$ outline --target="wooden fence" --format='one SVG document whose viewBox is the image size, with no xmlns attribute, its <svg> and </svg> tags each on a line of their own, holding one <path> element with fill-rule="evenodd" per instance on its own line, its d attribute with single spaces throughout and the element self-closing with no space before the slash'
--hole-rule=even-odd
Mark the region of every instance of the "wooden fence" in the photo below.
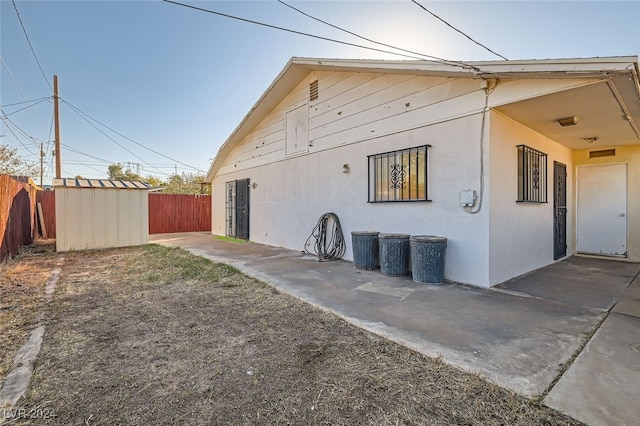
<svg viewBox="0 0 640 426">
<path fill-rule="evenodd" d="M 11 255 L 17 254 L 22 246 L 32 244 L 35 232 L 35 217 L 36 189 L 34 185 L 30 184 L 28 178 L 5 175 L 0 175 L 0 236 L 2 239 L 0 243 L 0 263 Z"/>
<path fill-rule="evenodd" d="M 40 203 L 42 209 L 44 225 L 44 229 L 40 231 L 40 235 L 47 238 L 55 238 L 56 236 L 55 204 L 55 191 L 38 191 L 35 202 Z M 41 232 L 46 230 L 46 233 Z"/>
<path fill-rule="evenodd" d="M 149 234 L 165 233 L 211 231 L 211 195 L 160 194 L 156 193 L 149 193 Z"/>
<path fill-rule="evenodd" d="M 160 194 L 149 193 L 149 234 L 206 231 L 211 231 L 211 195 Z M 38 191 L 34 199 L 41 205 L 47 238 L 56 238 L 55 197 L 55 191 Z M 35 218 L 35 203 L 29 216 Z M 16 215 L 21 213 L 16 210 Z M 0 218 L 3 218 L 1 211 Z M 0 231 L 5 231 L 0 227 Z"/>
</svg>

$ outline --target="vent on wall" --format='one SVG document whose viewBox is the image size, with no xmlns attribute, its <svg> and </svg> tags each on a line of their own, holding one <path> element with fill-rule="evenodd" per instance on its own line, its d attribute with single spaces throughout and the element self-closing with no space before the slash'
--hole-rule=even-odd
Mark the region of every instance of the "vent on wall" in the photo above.
<svg viewBox="0 0 640 426">
<path fill-rule="evenodd" d="M 310 84 L 309 89 L 310 97 L 310 101 L 313 101 L 318 99 L 318 90 L 319 92 L 318 85 L 318 80 L 316 80 L 311 83 Z"/>
<path fill-rule="evenodd" d="M 610 156 L 615 156 L 616 154 L 616 150 L 614 149 L 609 149 L 605 150 L 589 151 L 589 158 L 605 157 Z"/>
</svg>

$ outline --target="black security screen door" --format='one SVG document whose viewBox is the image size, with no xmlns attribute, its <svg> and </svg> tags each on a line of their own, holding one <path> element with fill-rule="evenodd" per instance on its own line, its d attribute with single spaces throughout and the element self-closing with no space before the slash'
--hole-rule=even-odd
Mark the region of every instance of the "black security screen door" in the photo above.
<svg viewBox="0 0 640 426">
<path fill-rule="evenodd" d="M 226 213 L 225 218 L 226 236 L 249 240 L 249 187 L 250 183 L 249 179 L 243 179 L 226 182 Z"/>
<path fill-rule="evenodd" d="M 250 179 L 236 180 L 236 197 L 235 201 L 236 225 L 236 238 L 248 240 L 249 238 L 249 217 Z"/>
<path fill-rule="evenodd" d="M 567 175 L 566 171 L 566 167 L 563 163 L 554 162 L 554 260 L 561 258 L 566 256 L 566 218 L 567 214 L 566 199 L 566 179 Z"/>
</svg>

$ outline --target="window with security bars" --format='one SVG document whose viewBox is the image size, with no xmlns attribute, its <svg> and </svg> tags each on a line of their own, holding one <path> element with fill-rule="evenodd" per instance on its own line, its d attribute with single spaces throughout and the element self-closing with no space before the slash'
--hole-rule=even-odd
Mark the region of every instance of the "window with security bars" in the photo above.
<svg viewBox="0 0 640 426">
<path fill-rule="evenodd" d="M 547 203 L 547 154 L 524 145 L 518 145 L 518 187 L 517 202 L 540 203 Z"/>
<path fill-rule="evenodd" d="M 428 171 L 427 157 L 429 144 L 417 147 L 377 154 L 368 156 L 368 173 L 369 189 L 368 202 L 394 202 L 417 201 L 428 201 L 427 171 Z"/>
</svg>

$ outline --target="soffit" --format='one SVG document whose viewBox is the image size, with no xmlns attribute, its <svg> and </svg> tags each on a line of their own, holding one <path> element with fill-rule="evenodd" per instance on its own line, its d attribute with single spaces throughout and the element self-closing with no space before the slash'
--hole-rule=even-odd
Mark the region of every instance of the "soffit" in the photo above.
<svg viewBox="0 0 640 426">
<path fill-rule="evenodd" d="M 640 139 L 637 130 L 640 119 L 640 97 L 632 82 L 628 79 L 605 80 L 589 85 L 553 93 L 496 107 L 496 110 L 541 134 L 571 149 L 581 149 L 602 146 L 627 145 L 640 144 Z M 577 115 L 579 119 L 576 125 L 564 127 L 558 123 L 558 119 Z M 591 142 L 594 138 L 598 138 L 595 142 Z"/>
</svg>

